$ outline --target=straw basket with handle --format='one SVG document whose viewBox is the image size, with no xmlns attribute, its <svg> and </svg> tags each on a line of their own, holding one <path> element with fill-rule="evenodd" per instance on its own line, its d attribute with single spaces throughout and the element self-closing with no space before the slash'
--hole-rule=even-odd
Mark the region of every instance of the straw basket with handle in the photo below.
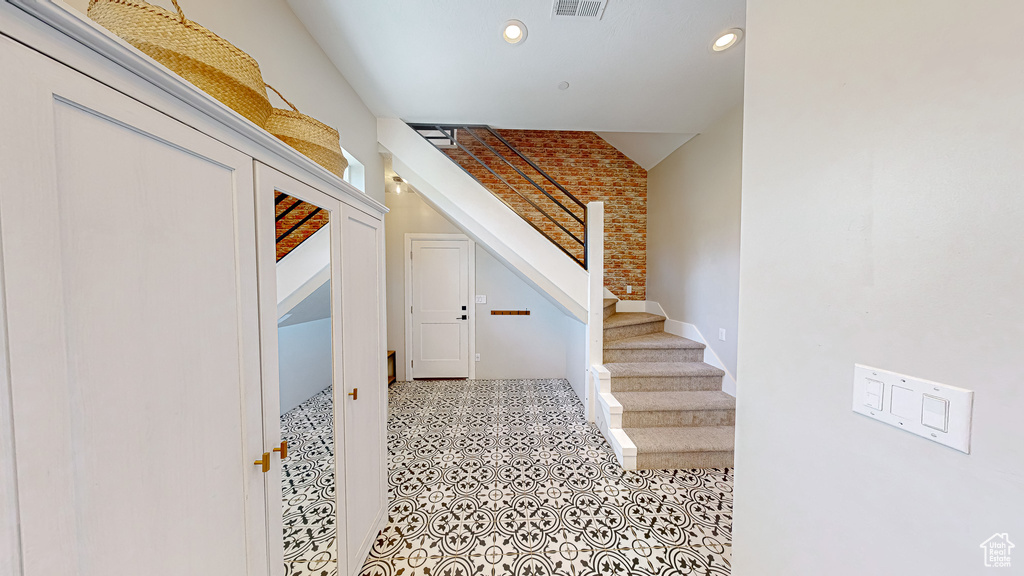
<svg viewBox="0 0 1024 576">
<path fill-rule="evenodd" d="M 197 23 L 186 19 L 177 1 L 172 0 L 176 13 L 140 0 L 90 0 L 87 13 L 89 17 L 229 107 L 259 126 L 264 128 L 272 107 L 267 97 L 258 63 L 249 55 Z"/>
<path fill-rule="evenodd" d="M 273 108 L 265 127 L 267 131 L 338 176 L 342 178 L 348 163 L 341 151 L 339 134 L 337 130 L 301 112 L 270 85 L 266 85 L 289 106 L 291 110 Z"/>
</svg>

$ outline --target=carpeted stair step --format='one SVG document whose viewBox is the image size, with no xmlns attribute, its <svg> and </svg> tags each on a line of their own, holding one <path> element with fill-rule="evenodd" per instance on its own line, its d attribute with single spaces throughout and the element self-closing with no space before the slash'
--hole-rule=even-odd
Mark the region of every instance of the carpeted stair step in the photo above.
<svg viewBox="0 0 1024 576">
<path fill-rule="evenodd" d="M 635 392 L 614 392 L 614 397 L 622 406 L 622 428 L 725 426 L 733 426 L 735 422 L 735 398 L 721 391 L 667 391 Z"/>
<path fill-rule="evenodd" d="M 616 313 L 605 319 L 603 337 L 606 342 L 660 332 L 664 330 L 665 317 L 653 314 L 638 313 Z"/>
<path fill-rule="evenodd" d="M 604 346 L 604 362 L 608 363 L 621 362 L 702 362 L 705 345 L 698 342 L 663 332 L 658 332 L 606 342 Z"/>
<path fill-rule="evenodd" d="M 670 469 L 729 468 L 733 467 L 733 456 L 735 431 L 733 426 L 706 426 L 694 427 L 625 428 L 624 432 L 637 447 L 637 469 Z"/>
<path fill-rule="evenodd" d="M 603 301 L 603 316 L 605 320 L 612 315 L 616 313 L 616 304 L 619 300 L 612 298 L 605 298 Z"/>
<path fill-rule="evenodd" d="M 611 375 L 610 385 L 612 393 L 625 392 L 690 391 L 721 391 L 724 371 L 702 362 L 635 362 L 633 363 L 608 363 L 604 365 Z"/>
</svg>

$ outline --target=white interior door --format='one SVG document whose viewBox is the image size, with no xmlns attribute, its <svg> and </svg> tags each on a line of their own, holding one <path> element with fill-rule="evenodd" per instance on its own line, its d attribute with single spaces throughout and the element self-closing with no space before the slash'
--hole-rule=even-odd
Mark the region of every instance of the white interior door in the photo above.
<svg viewBox="0 0 1024 576">
<path fill-rule="evenodd" d="M 413 239 L 411 248 L 412 332 L 412 378 L 464 378 L 469 376 L 469 261 L 470 253 L 468 240 L 427 240 Z"/>
<path fill-rule="evenodd" d="M 342 210 L 342 315 L 344 326 L 343 368 L 345 383 L 344 403 L 346 492 L 348 559 L 348 574 L 358 574 L 377 535 L 386 520 L 387 503 L 386 448 L 387 404 L 386 346 L 384 330 L 383 230 L 381 221 L 347 205 Z M 339 563 L 339 573 L 345 573 L 344 566 Z"/>
<path fill-rule="evenodd" d="M 268 574 L 264 474 L 254 462 L 267 448 L 263 441 L 252 166 L 248 157 L 117 92 L 0 36 L 0 67 L 4 72 L 0 125 L 0 223 L 9 368 L 17 460 L 17 482 L 24 575 L 97 575 L 138 572 L 154 575 L 211 574 L 241 576 Z"/>
</svg>

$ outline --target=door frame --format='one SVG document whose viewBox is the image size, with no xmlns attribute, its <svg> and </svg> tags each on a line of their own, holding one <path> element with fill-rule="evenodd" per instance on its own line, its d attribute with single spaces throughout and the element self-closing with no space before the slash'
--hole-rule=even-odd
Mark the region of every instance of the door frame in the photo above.
<svg viewBox="0 0 1024 576">
<path fill-rule="evenodd" d="M 404 245 L 405 305 L 404 309 L 405 325 L 405 380 L 413 380 L 412 354 L 413 346 L 413 320 L 412 316 L 413 294 L 412 269 L 412 245 L 414 241 L 463 241 L 468 243 L 469 251 L 467 281 L 467 294 L 471 299 L 467 305 L 468 325 L 468 379 L 475 379 L 476 375 L 475 364 L 475 330 L 476 320 L 475 297 L 475 274 L 476 242 L 466 234 L 406 233 Z"/>
</svg>

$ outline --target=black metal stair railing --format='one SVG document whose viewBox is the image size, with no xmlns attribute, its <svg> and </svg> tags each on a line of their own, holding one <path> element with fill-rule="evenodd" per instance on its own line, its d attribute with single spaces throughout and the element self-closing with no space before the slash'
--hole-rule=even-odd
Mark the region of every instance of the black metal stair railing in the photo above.
<svg viewBox="0 0 1024 576">
<path fill-rule="evenodd" d="M 409 125 L 463 169 L 468 174 L 586 270 L 588 265 L 586 250 L 587 244 L 586 205 L 546 173 L 532 160 L 518 150 L 495 130 L 486 125 L 418 124 Z"/>
</svg>

